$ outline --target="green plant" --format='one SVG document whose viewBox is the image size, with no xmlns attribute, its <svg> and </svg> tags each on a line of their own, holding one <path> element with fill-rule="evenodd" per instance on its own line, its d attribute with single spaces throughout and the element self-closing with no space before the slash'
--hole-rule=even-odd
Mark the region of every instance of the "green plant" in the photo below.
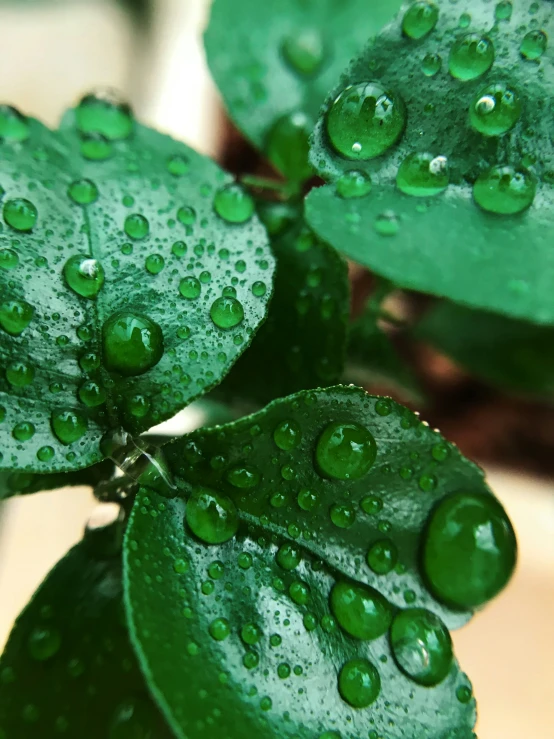
<svg viewBox="0 0 554 739">
<path fill-rule="evenodd" d="M 505 586 L 515 565 L 516 541 L 510 522 L 477 467 L 407 407 L 338 382 L 355 365 L 421 396 L 419 385 L 395 351 L 381 322 L 396 322 L 384 303 L 391 293 L 412 288 L 460 302 L 436 304 L 414 330 L 491 381 L 519 392 L 552 396 L 550 339 L 554 317 L 548 236 L 551 214 L 551 145 L 542 109 L 549 97 L 553 61 L 545 46 L 552 21 L 547 0 L 524 10 L 507 2 L 411 2 L 381 31 L 401 3 L 352 0 L 215 0 L 206 39 L 208 61 L 234 121 L 284 177 L 246 175 L 238 182 L 184 145 L 139 125 L 126 105 L 113 97 L 86 96 L 55 132 L 5 106 L 0 110 L 2 214 L 0 257 L 2 497 L 86 482 L 115 513 L 108 525 L 88 527 L 83 540 L 52 571 L 15 624 L 0 665 L 0 737 L 205 737 L 210 735 L 334 739 L 462 739 L 474 737 L 476 709 L 471 686 L 452 654 L 450 634 Z M 146 431 L 209 392 L 233 421 L 204 427 L 162 445 Z M 362 315 L 350 325 L 348 270 L 339 252 L 370 267 L 379 279 Z M 312 172 L 308 160 L 330 184 L 308 191 Z M 487 349 L 501 335 L 501 352 Z"/>
</svg>

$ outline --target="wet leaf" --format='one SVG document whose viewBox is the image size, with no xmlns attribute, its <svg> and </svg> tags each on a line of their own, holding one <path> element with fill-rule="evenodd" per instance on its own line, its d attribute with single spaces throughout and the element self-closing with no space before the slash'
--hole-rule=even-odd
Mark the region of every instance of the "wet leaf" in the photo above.
<svg viewBox="0 0 554 739">
<path fill-rule="evenodd" d="M 262 737 L 314 737 L 332 731 L 345 738 L 387 735 L 408 738 L 471 737 L 476 711 L 468 681 L 451 658 L 446 625 L 457 627 L 468 620 L 473 605 L 484 602 L 506 582 L 514 565 L 515 541 L 507 517 L 486 486 L 482 472 L 408 410 L 388 399 L 371 397 L 358 388 L 337 387 L 276 400 L 263 411 L 225 426 L 200 430 L 165 446 L 166 459 L 182 492 L 171 500 L 144 488 L 135 503 L 125 542 L 125 588 L 132 638 L 149 683 L 177 736 L 196 739 L 216 717 L 226 728 L 229 739 L 256 732 Z M 438 650 L 426 659 L 403 627 L 422 618 L 438 637 Z M 486 553 L 478 547 L 477 527 L 490 524 L 494 544 Z M 192 680 L 197 691 L 195 701 L 184 699 Z M 452 542 L 450 522 L 462 539 Z M 466 557 L 457 548 L 463 539 Z"/>
<path fill-rule="evenodd" d="M 465 304 L 540 323 L 554 323 L 554 265 L 550 241 L 554 197 L 552 193 L 554 162 L 549 119 L 544 110 L 552 96 L 552 54 L 546 43 L 554 31 L 551 3 L 541 0 L 533 5 L 532 19 L 528 7 L 514 3 L 511 19 L 495 17 L 495 4 L 468 0 L 454 5 L 444 0 L 408 5 L 361 54 L 326 101 L 314 135 L 311 160 L 321 175 L 335 184 L 312 192 L 307 201 L 307 220 L 315 231 L 341 252 L 401 286 L 446 297 Z M 371 193 L 356 197 L 343 194 L 354 177 L 373 180 Z"/>
<path fill-rule="evenodd" d="M 416 328 L 416 336 L 432 345 L 467 370 L 494 385 L 515 393 L 543 398 L 554 398 L 554 328 L 519 321 L 481 311 L 477 311 L 448 302 L 442 302 L 433 308 L 425 315 Z"/>
<path fill-rule="evenodd" d="M 400 5 L 400 0 L 374 0 L 369 4 L 363 0 L 272 0 L 260 3 L 255 0 L 215 0 L 212 6 L 210 22 L 205 35 L 205 43 L 210 69 L 233 121 L 270 159 L 291 180 L 303 180 L 310 176 L 311 171 L 307 161 L 309 136 L 324 98 L 350 60 L 362 47 L 391 17 Z"/>
<path fill-rule="evenodd" d="M 52 570 L 16 621 L 0 661 L 0 736 L 45 739 L 67 736 L 89 739 L 131 737 L 167 739 L 171 736 L 148 693 L 127 636 L 122 605 L 120 556 L 107 557 L 88 536 L 70 551 Z"/>
<path fill-rule="evenodd" d="M 266 321 L 256 335 L 252 343 L 215 392 L 231 399 L 240 399 L 262 405 L 274 399 L 299 390 L 334 384 L 340 379 L 344 362 L 349 306 L 349 286 L 346 263 L 336 251 L 320 240 L 306 227 L 301 213 L 295 213 L 295 220 L 271 236 L 271 244 L 277 264 L 274 291 Z M 267 203 L 262 216 L 271 234 L 282 206 Z"/>
<path fill-rule="evenodd" d="M 1 174 L 3 223 L 0 238 L 0 355 L 4 369 L 0 374 L 0 420 L 5 440 L 0 466 L 34 472 L 62 471 L 86 466 L 103 458 L 98 444 L 106 429 L 122 426 L 134 435 L 167 418 L 218 382 L 249 342 L 264 315 L 271 292 L 273 260 L 262 225 L 253 213 L 253 201 L 214 164 L 180 143 L 138 124 L 124 104 L 106 97 L 86 97 L 56 133 L 6 107 L 0 109 L 0 136 L 4 136 Z M 254 296 L 251 288 L 255 281 L 267 284 L 264 296 Z"/>
</svg>

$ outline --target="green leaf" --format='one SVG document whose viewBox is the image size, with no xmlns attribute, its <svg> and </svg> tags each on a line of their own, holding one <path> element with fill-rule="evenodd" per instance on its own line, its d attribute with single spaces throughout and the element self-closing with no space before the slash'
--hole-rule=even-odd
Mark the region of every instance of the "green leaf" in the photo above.
<svg viewBox="0 0 554 739">
<path fill-rule="evenodd" d="M 271 400 L 299 390 L 334 384 L 340 379 L 344 363 L 349 309 L 349 284 L 346 263 L 336 251 L 320 240 L 305 226 L 301 212 L 292 210 L 294 221 L 290 224 L 287 219 L 291 209 L 280 204 L 266 203 L 261 214 L 271 236 L 271 243 L 277 264 L 274 291 L 267 319 L 249 347 L 216 391 L 231 399 L 240 399 L 263 405 Z"/>
<path fill-rule="evenodd" d="M 95 537 L 90 533 L 55 566 L 16 621 L 0 662 L 0 734 L 1 738 L 49 739 L 61 736 L 89 739 L 135 737 L 169 739 L 171 734 L 150 698 L 128 639 L 122 602 L 121 556 L 106 556 Z"/>
<path fill-rule="evenodd" d="M 363 736 L 397 736 L 405 739 L 471 737 L 476 712 L 467 680 L 451 660 L 445 623 L 456 627 L 468 620 L 472 605 L 481 604 L 505 583 L 514 565 L 515 538 L 505 513 L 486 487 L 481 471 L 408 410 L 388 399 L 371 397 L 359 389 L 342 387 L 302 393 L 271 403 L 265 410 L 225 426 L 200 430 L 165 446 L 166 459 L 182 492 L 172 500 L 144 488 L 135 503 L 125 541 L 125 591 L 132 638 L 151 689 L 177 736 L 199 739 L 216 714 L 231 739 L 256 733 L 262 737 L 314 737 L 333 730 L 345 739 Z M 420 644 L 398 643 L 404 620 L 428 618 L 441 633 L 438 650 L 430 658 Z M 352 659 L 363 660 L 370 688 L 380 683 L 380 694 L 353 691 L 343 668 Z M 493 544 L 486 552 L 479 549 L 478 526 L 490 526 Z M 184 694 L 193 679 L 199 699 L 186 702 Z M 422 675 L 417 666 L 428 659 L 434 677 Z M 376 698 L 371 709 L 350 707 Z M 348 606 L 352 586 L 357 605 Z M 329 592 L 338 584 L 329 606 Z"/>
<path fill-rule="evenodd" d="M 107 460 L 93 466 L 72 472 L 64 473 L 38 474 L 8 470 L 0 471 L 0 500 L 18 494 L 26 494 L 56 489 L 64 487 L 85 485 L 94 487 L 99 483 L 110 478 L 115 467 L 111 461 Z"/>
<path fill-rule="evenodd" d="M 254 0 L 214 0 L 205 40 L 208 63 L 230 115 L 239 128 L 255 143 L 286 176 L 293 180 L 306 179 L 312 173 L 308 164 L 308 138 L 324 98 L 349 61 L 393 14 L 400 5 L 400 0 L 374 0 L 369 4 L 364 0 L 273 0 L 264 3 Z"/>
<path fill-rule="evenodd" d="M 125 105 L 114 100 L 88 96 L 66 118 L 62 130 L 54 132 L 6 107 L 0 109 L 0 136 L 4 136 L 1 173 L 3 222 L 0 237 L 0 359 L 4 368 L 0 375 L 0 416 L 4 437 L 2 466 L 33 472 L 61 471 L 87 466 L 103 458 L 99 442 L 106 429 L 121 426 L 135 435 L 170 416 L 218 382 L 247 345 L 264 316 L 271 291 L 273 261 L 264 229 L 253 212 L 253 201 L 213 163 L 182 144 L 136 123 Z M 261 280 L 267 285 L 265 296 L 255 296 L 250 287 Z"/>
<path fill-rule="evenodd" d="M 511 319 L 481 311 L 477 311 L 447 302 L 441 302 L 426 313 L 416 328 L 416 337 L 429 343 L 470 372 L 497 386 L 516 393 L 544 398 L 554 398 L 554 327 L 545 327 Z"/>
<path fill-rule="evenodd" d="M 319 173 L 336 184 L 310 193 L 306 211 L 309 224 L 321 236 L 341 252 L 401 286 L 446 297 L 465 304 L 540 323 L 554 323 L 554 258 L 551 246 L 554 206 L 553 181 L 554 161 L 549 118 L 543 106 L 552 99 L 553 57 L 550 48 L 541 56 L 540 49 L 554 33 L 554 18 L 550 1 L 536 2 L 531 25 L 527 6 L 514 4 L 510 19 L 495 19 L 495 4 L 474 0 L 453 4 L 445 0 L 435 0 L 438 19 L 434 28 L 430 5 L 415 24 L 412 16 L 423 3 L 409 6 L 365 49 L 327 100 L 315 130 L 311 158 Z M 370 177 L 374 185 L 371 193 L 360 196 L 360 183 Z M 413 37 L 427 30 L 428 34 L 418 40 Z"/>
</svg>

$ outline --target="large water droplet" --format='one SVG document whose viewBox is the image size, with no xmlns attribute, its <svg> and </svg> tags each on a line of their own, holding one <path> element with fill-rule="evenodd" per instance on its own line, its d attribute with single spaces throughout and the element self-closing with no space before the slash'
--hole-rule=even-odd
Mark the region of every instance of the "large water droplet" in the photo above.
<svg viewBox="0 0 554 739">
<path fill-rule="evenodd" d="M 24 442 L 30 440 L 34 435 L 36 430 L 34 424 L 28 421 L 24 421 L 15 425 L 12 431 L 12 435 L 17 441 Z"/>
<path fill-rule="evenodd" d="M 535 60 L 540 58 L 546 50 L 548 41 L 545 33 L 541 30 L 532 30 L 525 35 L 520 46 L 520 54 L 526 59 L 531 60 Z"/>
<path fill-rule="evenodd" d="M 33 381 L 35 374 L 34 367 L 26 362 L 22 361 L 15 361 L 8 365 L 5 369 L 7 381 L 14 387 L 23 387 L 29 385 Z"/>
<path fill-rule="evenodd" d="M 123 311 L 112 316 L 103 324 L 102 333 L 104 364 L 109 370 L 114 371 L 126 376 L 134 376 L 143 374 L 156 365 L 163 356 L 164 346 L 162 330 L 159 325 L 149 318 L 145 316 L 127 311 Z"/>
<path fill-rule="evenodd" d="M 234 297 L 223 296 L 214 301 L 210 309 L 210 316 L 214 324 L 219 328 L 226 330 L 232 329 L 241 323 L 244 318 L 244 310 L 241 303 Z"/>
<path fill-rule="evenodd" d="M 96 407 L 104 403 L 107 397 L 104 388 L 94 381 L 90 380 L 82 385 L 79 389 L 79 399 L 88 407 Z"/>
<path fill-rule="evenodd" d="M 50 627 L 36 627 L 31 633 L 29 637 L 27 647 L 32 658 L 38 661 L 45 661 L 51 658 L 58 652 L 61 645 L 61 634 L 57 629 Z"/>
<path fill-rule="evenodd" d="M 2 103 L 0 106 L 0 140 L 12 142 L 21 142 L 26 140 L 30 134 L 30 128 L 28 120 L 16 108 Z"/>
<path fill-rule="evenodd" d="M 75 110 L 75 116 L 78 129 L 84 134 L 100 134 L 109 140 L 119 140 L 128 138 L 132 132 L 134 123 L 130 106 L 120 98 L 117 92 L 109 90 L 89 94 L 82 98 Z"/>
<path fill-rule="evenodd" d="M 481 76 L 487 72 L 493 64 L 495 56 L 494 46 L 491 40 L 474 33 L 470 33 L 458 39 L 452 46 L 449 58 L 449 71 L 452 76 L 463 81 L 473 80 Z"/>
<path fill-rule="evenodd" d="M 296 421 L 292 420 L 284 420 L 274 429 L 273 436 L 274 441 L 278 448 L 285 451 L 289 451 L 295 448 L 301 442 L 302 434 L 300 427 Z"/>
<path fill-rule="evenodd" d="M 282 569 L 290 571 L 296 568 L 299 563 L 301 558 L 299 549 L 295 546 L 285 542 L 279 549 L 276 554 L 276 562 Z"/>
<path fill-rule="evenodd" d="M 239 522 L 238 512 L 232 500 L 224 495 L 205 487 L 196 487 L 187 502 L 185 514 L 187 524 L 196 536 L 208 544 L 220 544 L 233 538 L 238 530 Z"/>
<path fill-rule="evenodd" d="M 453 658 L 451 638 L 447 628 L 437 616 L 424 609 L 408 609 L 397 613 L 391 626 L 390 639 L 394 658 L 401 670 L 418 683 L 427 686 L 435 685 L 442 681 L 449 673 Z"/>
<path fill-rule="evenodd" d="M 19 258 L 18 253 L 10 249 L 4 248 L 0 248 L 0 269 L 9 270 L 15 269 L 19 263 Z"/>
<path fill-rule="evenodd" d="M 15 230 L 23 232 L 27 232 L 32 230 L 36 223 L 38 215 L 35 205 L 29 200 L 22 198 L 18 198 L 6 201 L 3 207 L 3 215 L 5 222 Z"/>
<path fill-rule="evenodd" d="M 474 129 L 487 136 L 498 136 L 507 132 L 517 123 L 521 114 L 522 105 L 518 94 L 504 83 L 492 83 L 481 89 L 474 97 L 469 109 L 470 121 Z"/>
<path fill-rule="evenodd" d="M 6 300 L 0 304 L 0 325 L 4 331 L 14 336 L 20 335 L 27 327 L 33 318 L 34 312 L 34 308 L 29 303 L 19 300 Z"/>
<path fill-rule="evenodd" d="M 201 287 L 200 283 L 198 279 L 194 277 L 189 275 L 181 280 L 179 284 L 179 291 L 181 295 L 185 298 L 190 300 L 197 299 L 200 295 L 201 291 Z"/>
<path fill-rule="evenodd" d="M 313 129 L 313 125 L 309 118 L 301 111 L 287 114 L 276 121 L 268 136 L 266 144 L 266 154 L 277 169 L 290 179 L 297 181 L 307 180 L 313 173 L 308 161 L 309 147 L 309 137 Z"/>
<path fill-rule="evenodd" d="M 530 207 L 533 202 L 536 191 L 536 181 L 531 173 L 523 169 L 516 169 L 511 166 L 495 166 L 480 174 L 473 186 L 473 195 L 476 202 L 483 210 L 496 214 L 509 215 L 519 213 Z"/>
<path fill-rule="evenodd" d="M 508 517 L 500 504 L 492 495 L 463 492 L 458 492 L 444 499 L 433 512 L 429 520 L 424 543 L 423 558 L 424 570 L 432 590 L 440 600 L 455 607 L 470 608 L 481 606 L 496 595 L 507 583 L 515 566 L 516 556 L 516 539 Z"/>
<path fill-rule="evenodd" d="M 104 270 L 100 262 L 93 258 L 83 255 L 74 255 L 68 259 L 64 266 L 63 273 L 66 281 L 70 288 L 80 296 L 91 299 L 95 299 L 104 284 L 105 276 Z"/>
<path fill-rule="evenodd" d="M 449 184 L 449 171 L 447 158 L 443 156 L 435 156 L 429 153 L 412 153 L 405 158 L 399 167 L 396 180 L 398 188 L 403 192 L 409 195 L 419 197 L 428 197 L 441 193 Z"/>
<path fill-rule="evenodd" d="M 95 183 L 89 179 L 83 178 L 72 182 L 68 188 L 68 195 L 76 204 L 83 205 L 91 204 L 97 200 L 99 193 L 98 189 Z"/>
<path fill-rule="evenodd" d="M 394 145 L 402 135 L 407 119 L 405 105 L 400 95 L 385 90 L 379 83 L 367 82 L 350 86 L 341 92 L 332 105 L 327 115 L 326 126 L 331 143 L 337 152 L 347 159 L 368 160 L 381 155 Z"/>
<path fill-rule="evenodd" d="M 347 423 L 335 422 L 327 426 L 318 440 L 316 450 L 316 458 L 319 468 L 324 475 L 333 478 L 343 480 L 357 480 L 367 473 L 375 461 L 377 449 L 374 437 L 366 428 L 354 423 Z"/>
<path fill-rule="evenodd" d="M 339 624 L 347 633 L 356 638 L 363 640 L 369 640 L 376 639 L 387 631 L 391 623 L 393 612 L 392 608 L 386 599 L 381 594 L 371 587 L 347 582 L 338 582 L 333 587 L 330 598 L 331 609 Z"/>
<path fill-rule="evenodd" d="M 379 673 L 372 663 L 364 659 L 352 659 L 345 663 L 340 672 L 338 680 L 339 691 L 343 699 L 348 703 L 355 708 L 365 708 L 374 702 L 379 695 L 381 683 Z"/>
<path fill-rule="evenodd" d="M 83 414 L 78 411 L 70 409 L 61 409 L 63 410 L 53 411 L 51 415 L 51 424 L 53 432 L 62 444 L 67 445 L 79 440 L 87 432 L 87 420 Z"/>
<path fill-rule="evenodd" d="M 214 198 L 214 210 L 221 218 L 228 222 L 240 224 L 249 220 L 253 215 L 255 208 L 254 201 L 248 192 L 240 185 L 236 183 L 231 183 L 218 190 Z"/>
<path fill-rule="evenodd" d="M 403 17 L 402 24 L 402 31 L 408 37 L 415 40 L 420 40 L 430 33 L 436 25 L 439 15 L 438 7 L 433 3 L 426 0 L 417 0 L 408 8 Z"/>
<path fill-rule="evenodd" d="M 140 214 L 136 213 L 126 217 L 124 224 L 125 233 L 131 238 L 135 240 L 140 240 L 145 238 L 148 236 L 150 227 L 147 218 Z"/>
<path fill-rule="evenodd" d="M 304 28 L 296 31 L 284 39 L 281 46 L 281 50 L 284 58 L 294 71 L 301 75 L 310 76 L 316 74 L 321 67 L 325 58 L 325 46 L 323 38 L 320 32 L 317 28 Z"/>
</svg>

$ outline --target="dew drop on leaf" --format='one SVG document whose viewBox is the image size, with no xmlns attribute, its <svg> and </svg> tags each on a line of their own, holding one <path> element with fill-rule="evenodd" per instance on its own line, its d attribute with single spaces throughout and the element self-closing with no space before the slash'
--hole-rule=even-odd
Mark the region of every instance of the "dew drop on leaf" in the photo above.
<svg viewBox="0 0 554 739">
<path fill-rule="evenodd" d="M 396 545 L 389 539 L 382 539 L 371 545 L 367 555 L 367 561 L 369 566 L 373 572 L 379 575 L 385 575 L 392 571 L 396 564 L 398 559 L 398 553 Z"/>
<path fill-rule="evenodd" d="M 435 53 L 427 53 L 424 57 L 422 61 L 421 67 L 422 71 L 426 76 L 431 77 L 435 76 L 440 70 L 442 66 L 442 59 L 440 55 Z"/>
<path fill-rule="evenodd" d="M 7 381 L 14 387 L 25 387 L 33 382 L 35 375 L 35 371 L 33 366 L 23 361 L 17 361 L 8 365 L 5 370 Z"/>
<path fill-rule="evenodd" d="M 78 392 L 80 401 L 88 407 L 96 407 L 103 404 L 106 399 L 106 393 L 103 387 L 94 381 L 90 380 L 87 381 L 80 387 Z"/>
<path fill-rule="evenodd" d="M 346 702 L 355 708 L 364 708 L 372 704 L 377 698 L 379 694 L 381 685 L 379 673 L 372 663 L 364 659 L 359 658 L 350 660 L 344 664 L 340 671 L 338 681 L 338 685 L 341 696 Z"/>
<path fill-rule="evenodd" d="M 339 528 L 346 529 L 353 525 L 356 519 L 356 513 L 352 505 L 340 503 L 335 503 L 330 508 L 330 517 L 333 524 Z"/>
<path fill-rule="evenodd" d="M 262 635 L 262 631 L 256 624 L 252 623 L 247 623 L 242 627 L 240 635 L 243 642 L 247 644 L 252 646 L 257 643 L 261 639 Z"/>
<path fill-rule="evenodd" d="M 509 165 L 503 166 L 494 166 L 479 175 L 473 186 L 473 196 L 476 202 L 482 209 L 491 213 L 506 215 L 512 215 L 522 212 L 531 206 L 535 197 L 537 184 L 535 179 L 531 173 L 523 169 L 517 169 Z"/>
<path fill-rule="evenodd" d="M 19 336 L 25 330 L 32 320 L 34 313 L 34 308 L 29 303 L 19 300 L 8 300 L 0 304 L 0 325 L 4 331 L 14 336 Z"/>
<path fill-rule="evenodd" d="M 162 328 L 148 317 L 130 312 L 125 311 L 113 315 L 103 324 L 102 333 L 104 363 L 109 370 L 117 372 L 125 376 L 133 376 L 140 375 L 146 372 L 158 363 L 162 357 L 164 348 Z"/>
<path fill-rule="evenodd" d="M 102 161 L 108 159 L 113 154 L 113 147 L 110 141 L 102 135 L 97 133 L 91 133 L 83 136 L 80 141 L 80 152 L 84 158 L 93 161 Z"/>
<path fill-rule="evenodd" d="M 140 240 L 145 238 L 148 236 L 150 227 L 147 218 L 140 214 L 136 213 L 126 217 L 124 224 L 124 230 L 127 236 L 135 240 Z"/>
<path fill-rule="evenodd" d="M 99 193 L 98 189 L 95 183 L 89 179 L 83 178 L 72 182 L 68 188 L 68 194 L 71 200 L 77 204 L 82 205 L 87 205 L 93 203 L 98 199 Z"/>
<path fill-rule="evenodd" d="M 298 565 L 301 558 L 299 549 L 293 545 L 285 542 L 279 549 L 276 554 L 276 563 L 283 569 L 289 571 L 294 570 Z"/>
<path fill-rule="evenodd" d="M 499 136 L 510 130 L 520 118 L 522 106 L 518 94 L 505 83 L 492 83 L 481 89 L 474 97 L 470 106 L 470 122 L 474 129 L 487 136 Z"/>
<path fill-rule="evenodd" d="M 130 699 L 117 706 L 111 721 L 107 739 L 153 739 L 158 735 L 160 726 L 159 719 L 153 704 L 143 699 L 138 700 Z"/>
<path fill-rule="evenodd" d="M 396 179 L 397 187 L 405 194 L 418 197 L 429 197 L 440 193 L 449 185 L 449 171 L 447 158 L 443 156 L 435 156 L 429 153 L 412 153 L 403 160 L 398 170 Z"/>
<path fill-rule="evenodd" d="M 192 300 L 197 299 L 200 295 L 201 291 L 201 287 L 200 283 L 198 279 L 194 277 L 189 275 L 181 280 L 179 284 L 179 291 L 182 296 L 187 299 Z"/>
<path fill-rule="evenodd" d="M 18 266 L 19 262 L 19 258 L 18 253 L 10 249 L 4 248 L 0 248 L 0 269 L 9 270 L 14 269 Z"/>
<path fill-rule="evenodd" d="M 190 168 L 190 163 L 187 157 L 180 155 L 174 155 L 168 159 L 167 164 L 167 168 L 168 172 L 176 177 L 182 176 L 188 172 Z"/>
<path fill-rule="evenodd" d="M 34 435 L 36 430 L 34 424 L 28 421 L 22 421 L 14 426 L 12 432 L 12 436 L 17 440 L 22 442 L 29 441 Z"/>
<path fill-rule="evenodd" d="M 402 24 L 402 30 L 405 36 L 415 40 L 419 40 L 425 37 L 433 30 L 437 23 L 439 15 L 438 7 L 433 3 L 426 0 L 416 0 L 406 11 L 403 17 Z"/>
<path fill-rule="evenodd" d="M 214 301 L 210 309 L 210 316 L 214 324 L 220 329 L 227 330 L 234 328 L 242 322 L 244 318 L 244 310 L 242 305 L 236 298 L 223 296 Z"/>
<path fill-rule="evenodd" d="M 392 621 L 393 609 L 386 599 L 373 588 L 366 586 L 348 582 L 337 582 L 333 587 L 330 598 L 331 609 L 340 626 L 349 634 L 357 639 L 366 640 L 376 639 L 387 631 Z"/>
<path fill-rule="evenodd" d="M 363 511 L 369 515 L 373 515 L 377 513 L 382 510 L 383 506 L 383 502 L 381 498 L 373 494 L 369 494 L 361 500 L 360 505 Z"/>
<path fill-rule="evenodd" d="M 297 501 L 300 508 L 305 511 L 310 511 L 314 509 L 319 503 L 319 494 L 313 490 L 306 488 L 304 488 L 299 491 L 297 498 Z"/>
<path fill-rule="evenodd" d="M 308 162 L 309 146 L 309 137 L 314 125 L 302 111 L 287 114 L 276 121 L 268 135 L 266 143 L 266 154 L 279 171 L 289 178 L 295 181 L 303 181 L 311 176 L 312 170 Z"/>
<path fill-rule="evenodd" d="M 89 94 L 83 97 L 75 110 L 75 115 L 77 127 L 82 134 L 100 134 L 110 141 L 127 139 L 132 132 L 134 124 L 132 112 L 128 104 L 122 100 L 114 90 L 107 90 Z"/>
<path fill-rule="evenodd" d="M 372 434 L 360 424 L 335 422 L 327 426 L 318 440 L 316 450 L 316 459 L 319 469 L 324 475 L 334 479 L 347 480 L 357 480 L 364 476 L 374 463 L 377 452 L 376 442 Z"/>
<path fill-rule="evenodd" d="M 105 275 L 104 269 L 99 261 L 86 255 L 74 255 L 68 259 L 64 266 L 63 271 L 64 277 L 69 287 L 80 296 L 85 298 L 92 299 L 96 298 L 98 294 L 104 285 Z"/>
<path fill-rule="evenodd" d="M 17 109 L 9 105 L 0 104 L 0 140 L 11 142 L 23 142 L 29 137 L 30 133 L 29 123 L 26 117 L 20 113 Z"/>
<path fill-rule="evenodd" d="M 145 261 L 145 267 L 148 272 L 153 275 L 159 274 L 163 270 L 165 265 L 165 261 L 163 256 L 159 254 L 149 254 Z"/>
<path fill-rule="evenodd" d="M 504 20 L 508 20 L 511 18 L 513 10 L 512 2 L 509 0 L 502 0 L 498 2 L 495 8 L 495 18 L 500 21 Z"/>
<path fill-rule="evenodd" d="M 187 226 L 191 226 L 195 223 L 196 219 L 196 212 L 193 207 L 187 206 L 183 206 L 178 209 L 177 214 L 177 218 L 181 224 Z"/>
<path fill-rule="evenodd" d="M 80 412 L 70 409 L 60 409 L 62 410 L 53 411 L 51 415 L 51 423 L 52 429 L 55 435 L 62 444 L 67 445 L 79 440 L 87 432 L 87 420 Z"/>
<path fill-rule="evenodd" d="M 274 441 L 278 448 L 284 451 L 289 451 L 295 448 L 300 443 L 302 436 L 301 430 L 298 424 L 293 420 L 284 420 L 274 429 L 273 436 Z"/>
<path fill-rule="evenodd" d="M 220 617 L 211 622 L 209 626 L 209 632 L 212 638 L 217 641 L 223 641 L 229 636 L 230 632 L 230 626 L 228 620 L 224 618 Z"/>
<path fill-rule="evenodd" d="M 252 285 L 251 289 L 254 296 L 261 297 L 266 294 L 267 288 L 264 282 L 260 281 L 255 281 Z"/>
<path fill-rule="evenodd" d="M 33 630 L 29 636 L 27 644 L 28 650 L 32 658 L 38 661 L 45 661 L 51 658 L 58 652 L 61 645 L 61 635 L 57 629 L 50 627 L 38 627 Z"/>
<path fill-rule="evenodd" d="M 17 198 L 6 201 L 3 207 L 3 216 L 6 223 L 16 231 L 25 232 L 31 231 L 35 225 L 37 220 L 38 214 L 36 207 L 31 201 L 23 198 Z"/>
<path fill-rule="evenodd" d="M 337 181 L 336 186 L 337 195 L 345 199 L 350 199 L 363 197 L 371 191 L 372 187 L 372 183 L 370 175 L 360 171 L 352 170 L 344 173 Z"/>
<path fill-rule="evenodd" d="M 238 530 L 239 522 L 237 510 L 233 502 L 229 497 L 205 487 L 196 487 L 187 502 L 185 516 L 187 524 L 197 537 L 208 544 L 220 544 L 233 538 Z"/>
<path fill-rule="evenodd" d="M 447 628 L 437 616 L 424 609 L 407 609 L 398 613 L 395 617 L 390 630 L 390 641 L 394 658 L 400 669 L 417 683 L 427 686 L 432 686 L 441 682 L 449 673 L 453 659 L 451 638 Z"/>
<path fill-rule="evenodd" d="M 38 449 L 36 455 L 38 460 L 44 462 L 49 462 L 55 455 L 55 450 L 50 446 L 43 446 Z"/>
<path fill-rule="evenodd" d="M 324 40 L 319 30 L 315 28 L 306 28 L 297 30 L 283 40 L 281 47 L 281 51 L 284 58 L 289 65 L 296 73 L 306 76 L 311 76 L 317 73 L 323 64 L 325 57 L 325 47 Z"/>
<path fill-rule="evenodd" d="M 246 192 L 242 186 L 236 183 L 231 183 L 218 190 L 214 198 L 214 210 L 222 219 L 230 223 L 244 223 L 251 219 L 255 209 L 254 201 L 248 192 Z"/>
<path fill-rule="evenodd" d="M 470 33 L 458 39 L 452 46 L 449 57 L 449 71 L 452 76 L 462 81 L 467 81 L 475 79 L 481 76 L 487 72 L 493 64 L 495 56 L 494 46 L 491 40 L 474 33 Z"/>
<path fill-rule="evenodd" d="M 240 489 L 249 489 L 257 486 L 260 480 L 260 473 L 256 468 L 248 465 L 239 465 L 232 468 L 227 472 L 226 479 L 233 487 Z"/>
<path fill-rule="evenodd" d="M 521 43 L 520 50 L 521 55 L 526 59 L 531 60 L 539 59 L 543 54 L 547 47 L 547 35 L 541 30 L 532 30 L 525 35 Z"/>
<path fill-rule="evenodd" d="M 374 223 L 374 226 L 377 233 L 383 236 L 394 236 L 399 232 L 400 226 L 399 221 L 396 215 L 393 211 L 387 210 L 377 216 Z"/>
</svg>

